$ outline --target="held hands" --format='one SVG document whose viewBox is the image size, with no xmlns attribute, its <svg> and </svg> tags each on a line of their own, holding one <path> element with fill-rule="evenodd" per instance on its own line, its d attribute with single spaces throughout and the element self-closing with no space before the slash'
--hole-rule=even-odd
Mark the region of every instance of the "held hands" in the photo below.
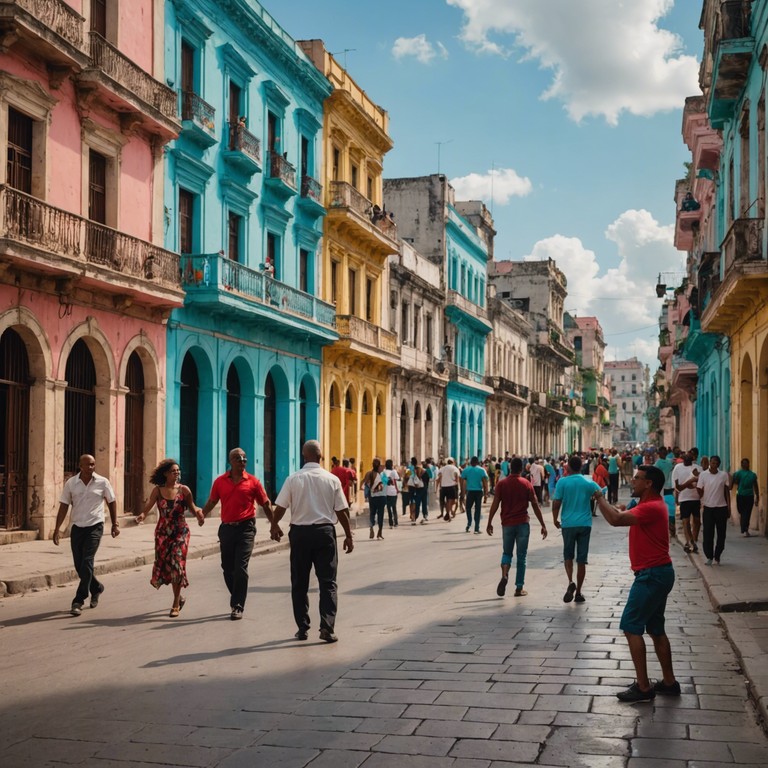
<svg viewBox="0 0 768 768">
<path fill-rule="evenodd" d="M 278 523 L 272 523 L 270 531 L 270 537 L 272 541 L 280 542 L 284 534 Z"/>
<path fill-rule="evenodd" d="M 205 522 L 205 517 L 203 513 L 202 508 L 195 508 L 195 515 L 197 519 L 199 526 L 203 526 Z"/>
<path fill-rule="evenodd" d="M 346 536 L 343 542 L 343 547 L 344 551 L 348 554 L 352 552 L 354 548 L 354 544 L 353 541 L 352 536 Z"/>
<path fill-rule="evenodd" d="M 145 519 L 145 513 L 141 513 L 136 517 L 136 521 L 135 519 L 137 525 L 141 525 Z"/>
</svg>

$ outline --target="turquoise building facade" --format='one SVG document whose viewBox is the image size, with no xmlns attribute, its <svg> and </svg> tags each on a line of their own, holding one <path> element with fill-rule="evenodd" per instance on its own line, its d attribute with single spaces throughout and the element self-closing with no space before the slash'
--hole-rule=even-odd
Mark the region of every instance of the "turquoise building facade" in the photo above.
<svg viewBox="0 0 768 768">
<path fill-rule="evenodd" d="M 184 479 L 202 501 L 214 477 L 226 468 L 228 451 L 237 445 L 248 453 L 249 470 L 261 478 L 272 499 L 289 473 L 298 468 L 302 441 L 320 436 L 320 379 L 322 347 L 336 340 L 334 307 L 318 300 L 323 209 L 320 183 L 323 101 L 332 91 L 329 83 L 276 21 L 254 0 L 169 0 L 166 5 L 165 63 L 167 83 L 178 92 L 182 127 L 181 136 L 166 149 L 165 210 L 165 247 L 181 253 L 182 284 L 186 292 L 184 307 L 173 312 L 168 324 L 167 379 L 167 454 L 179 459 Z"/>
</svg>

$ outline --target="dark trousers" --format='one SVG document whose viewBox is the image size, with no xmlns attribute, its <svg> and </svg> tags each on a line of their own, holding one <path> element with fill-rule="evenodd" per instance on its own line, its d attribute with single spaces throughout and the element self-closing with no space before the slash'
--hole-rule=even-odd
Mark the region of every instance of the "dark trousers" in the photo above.
<svg viewBox="0 0 768 768">
<path fill-rule="evenodd" d="M 483 491 L 466 491 L 466 506 L 467 528 L 472 527 L 473 519 L 473 506 L 474 508 L 474 529 L 479 532 L 483 495 Z"/>
<path fill-rule="evenodd" d="M 103 534 L 104 524 L 100 523 L 92 526 L 83 527 L 71 525 L 70 539 L 74 565 L 80 580 L 73 602 L 82 606 L 89 595 L 94 596 L 101 593 L 103 587 L 94 574 L 94 560 Z"/>
<path fill-rule="evenodd" d="M 427 521 L 428 515 L 428 492 L 426 487 L 412 489 L 412 502 L 414 505 L 414 521 L 418 519 L 420 512 L 423 519 Z"/>
<path fill-rule="evenodd" d="M 371 496 L 369 499 L 369 505 L 370 525 L 371 529 L 377 525 L 380 530 L 383 525 L 384 512 L 387 506 L 387 501 L 386 496 Z"/>
<path fill-rule="evenodd" d="M 704 554 L 707 559 L 719 561 L 725 545 L 727 526 L 729 515 L 729 509 L 726 507 L 720 507 L 714 508 L 704 506 L 702 516 L 702 545 Z M 715 534 L 717 534 L 717 539 L 715 544 Z"/>
<path fill-rule="evenodd" d="M 386 502 L 388 515 L 388 519 L 390 527 L 398 525 L 397 500 L 397 495 L 388 495 L 386 498 Z"/>
<path fill-rule="evenodd" d="M 408 491 L 400 494 L 402 501 L 402 515 L 406 515 L 409 514 L 410 504 L 410 492 Z"/>
<path fill-rule="evenodd" d="M 749 532 L 750 519 L 754 505 L 755 499 L 754 495 L 737 495 L 736 498 L 737 509 L 740 517 L 741 534 Z"/>
<path fill-rule="evenodd" d="M 618 502 L 618 496 L 619 480 L 620 476 L 618 472 L 614 474 L 609 474 L 608 497 L 608 502 L 614 504 Z"/>
<path fill-rule="evenodd" d="M 338 560 L 335 526 L 329 525 L 307 525 L 303 526 L 291 525 L 289 532 L 292 605 L 295 621 L 299 630 L 306 631 L 310 625 L 308 590 L 311 570 L 314 566 L 319 588 L 320 629 L 334 630 L 337 607 L 337 585 L 336 581 Z"/>
<path fill-rule="evenodd" d="M 222 523 L 219 528 L 219 537 L 221 557 L 221 565 L 226 586 L 230 593 L 230 608 L 244 608 L 247 596 L 249 574 L 248 567 L 254 544 L 256 530 L 255 517 L 236 524 L 228 524 Z"/>
</svg>

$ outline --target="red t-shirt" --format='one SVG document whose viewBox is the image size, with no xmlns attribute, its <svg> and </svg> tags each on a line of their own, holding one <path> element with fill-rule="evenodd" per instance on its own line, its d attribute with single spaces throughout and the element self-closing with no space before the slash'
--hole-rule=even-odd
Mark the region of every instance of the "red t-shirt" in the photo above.
<svg viewBox="0 0 768 768">
<path fill-rule="evenodd" d="M 341 465 L 331 468 L 331 473 L 334 475 L 340 480 L 345 498 L 348 498 L 348 493 L 351 480 L 351 471 L 347 468 Z"/>
<path fill-rule="evenodd" d="M 632 571 L 636 571 L 672 563 L 669 548 L 669 522 L 667 505 L 661 497 L 657 497 L 641 503 L 629 511 L 639 520 L 638 524 L 629 527 L 629 554 Z"/>
<path fill-rule="evenodd" d="M 501 515 L 500 514 L 502 526 L 513 526 L 529 522 L 528 508 L 530 497 L 534 493 L 532 483 L 518 475 L 511 475 L 497 482 L 494 496 L 500 497 Z"/>
<path fill-rule="evenodd" d="M 221 522 L 226 523 L 240 522 L 255 516 L 255 502 L 262 506 L 268 502 L 268 498 L 262 485 L 256 477 L 244 472 L 243 479 L 235 484 L 228 472 L 216 478 L 211 489 L 211 499 L 221 502 Z"/>
</svg>

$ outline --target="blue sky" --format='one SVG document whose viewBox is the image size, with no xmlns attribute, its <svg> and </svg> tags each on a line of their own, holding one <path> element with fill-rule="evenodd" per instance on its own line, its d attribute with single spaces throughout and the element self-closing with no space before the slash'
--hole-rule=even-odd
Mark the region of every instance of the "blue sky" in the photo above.
<svg viewBox="0 0 768 768">
<path fill-rule="evenodd" d="M 674 184 L 690 154 L 680 138 L 683 99 L 698 92 L 697 73 L 701 49 L 700 0 L 391 0 L 383 4 L 353 0 L 276 0 L 264 5 L 294 38 L 321 38 L 343 63 L 346 54 L 347 70 L 374 100 L 389 111 L 395 147 L 385 159 L 386 177 L 426 175 L 437 171 L 437 142 L 441 142 L 441 171 L 454 181 L 460 198 L 483 198 L 493 209 L 497 230 L 496 259 L 555 258 L 570 280 L 566 309 L 599 316 L 606 336 L 609 360 L 636 354 L 654 366 L 659 304 L 654 292 L 658 271 L 681 272 L 683 257 L 672 246 Z M 493 202 L 490 198 L 490 169 L 495 169 Z"/>
</svg>

